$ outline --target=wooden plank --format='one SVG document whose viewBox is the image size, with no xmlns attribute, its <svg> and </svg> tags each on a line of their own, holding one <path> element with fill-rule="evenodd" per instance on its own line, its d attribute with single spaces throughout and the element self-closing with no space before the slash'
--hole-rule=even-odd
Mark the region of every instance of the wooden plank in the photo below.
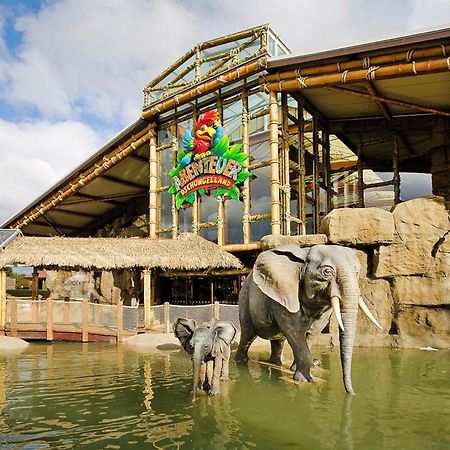
<svg viewBox="0 0 450 450">
<path fill-rule="evenodd" d="M 53 301 L 51 297 L 47 299 L 46 304 L 47 315 L 46 334 L 46 338 L 49 342 L 53 340 Z"/>
</svg>

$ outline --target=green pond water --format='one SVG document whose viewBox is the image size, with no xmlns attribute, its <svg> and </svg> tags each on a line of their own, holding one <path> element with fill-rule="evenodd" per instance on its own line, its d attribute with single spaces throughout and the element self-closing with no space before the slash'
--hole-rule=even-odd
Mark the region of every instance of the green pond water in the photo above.
<svg viewBox="0 0 450 450">
<path fill-rule="evenodd" d="M 223 384 L 223 392 L 217 397 L 200 396 L 195 404 L 190 402 L 191 362 L 182 351 L 163 351 L 151 354 L 137 353 L 122 345 L 65 343 L 35 343 L 18 356 L 0 355 L 0 449 L 151 449 L 155 448 L 222 449 L 450 449 L 449 426 L 450 396 L 448 351 L 429 352 L 417 350 L 354 349 L 353 382 L 357 395 L 350 398 L 343 393 L 338 349 L 312 348 L 313 356 L 322 360 L 322 366 L 317 373 L 325 382 L 299 386 L 291 381 L 291 374 L 255 361 L 250 362 L 248 368 L 231 364 L 231 381 Z M 253 352 L 250 358 L 264 360 L 269 356 L 265 353 Z"/>
</svg>

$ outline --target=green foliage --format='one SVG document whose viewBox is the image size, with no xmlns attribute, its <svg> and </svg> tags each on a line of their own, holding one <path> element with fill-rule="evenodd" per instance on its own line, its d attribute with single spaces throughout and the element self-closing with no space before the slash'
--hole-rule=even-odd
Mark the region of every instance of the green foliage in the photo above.
<svg viewBox="0 0 450 450">
<path fill-rule="evenodd" d="M 14 297 L 31 297 L 32 293 L 31 289 L 11 289 L 6 291 L 8 294 Z M 49 297 L 50 293 L 50 291 L 46 290 L 39 290 L 37 295 L 40 295 L 45 299 Z"/>
<path fill-rule="evenodd" d="M 223 136 L 219 141 L 211 150 L 211 153 L 216 156 L 222 156 L 226 153 L 229 146 L 229 140 L 228 136 Z"/>
</svg>

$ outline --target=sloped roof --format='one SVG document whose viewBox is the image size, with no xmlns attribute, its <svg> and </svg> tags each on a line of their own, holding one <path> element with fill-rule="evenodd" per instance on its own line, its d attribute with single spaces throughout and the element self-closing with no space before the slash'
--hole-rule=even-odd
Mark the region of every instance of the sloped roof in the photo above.
<svg viewBox="0 0 450 450">
<path fill-rule="evenodd" d="M 242 265 L 238 259 L 217 245 L 198 236 L 185 232 L 176 239 L 160 239 L 154 240 L 143 238 L 76 238 L 54 237 L 19 237 L 4 250 L 0 254 L 0 267 L 10 264 L 23 264 L 37 267 L 93 270 L 134 269 L 143 268 L 150 269 L 157 268 L 171 270 L 186 270 L 240 269 Z"/>
</svg>

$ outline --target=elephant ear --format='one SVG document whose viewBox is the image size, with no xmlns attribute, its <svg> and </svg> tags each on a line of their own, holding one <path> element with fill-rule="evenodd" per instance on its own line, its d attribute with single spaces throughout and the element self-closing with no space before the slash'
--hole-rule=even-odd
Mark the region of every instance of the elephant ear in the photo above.
<svg viewBox="0 0 450 450">
<path fill-rule="evenodd" d="M 189 342 L 192 335 L 197 326 L 197 322 L 193 319 L 178 318 L 175 324 L 174 332 L 176 336 L 179 340 L 182 346 L 188 353 L 192 353 L 193 349 Z"/>
<path fill-rule="evenodd" d="M 224 352 L 227 346 L 230 346 L 236 334 L 236 328 L 231 321 L 215 321 L 212 326 L 212 331 L 214 332 L 213 345 L 211 353 L 212 357 L 216 357 Z"/>
<path fill-rule="evenodd" d="M 294 313 L 298 312 L 300 308 L 299 295 L 299 288 L 300 276 L 303 265 L 305 263 L 309 248 L 301 248 L 295 245 L 285 245 L 263 252 L 258 257 L 254 265 L 253 276 L 254 281 L 262 292 L 283 306 L 290 312 Z"/>
</svg>

